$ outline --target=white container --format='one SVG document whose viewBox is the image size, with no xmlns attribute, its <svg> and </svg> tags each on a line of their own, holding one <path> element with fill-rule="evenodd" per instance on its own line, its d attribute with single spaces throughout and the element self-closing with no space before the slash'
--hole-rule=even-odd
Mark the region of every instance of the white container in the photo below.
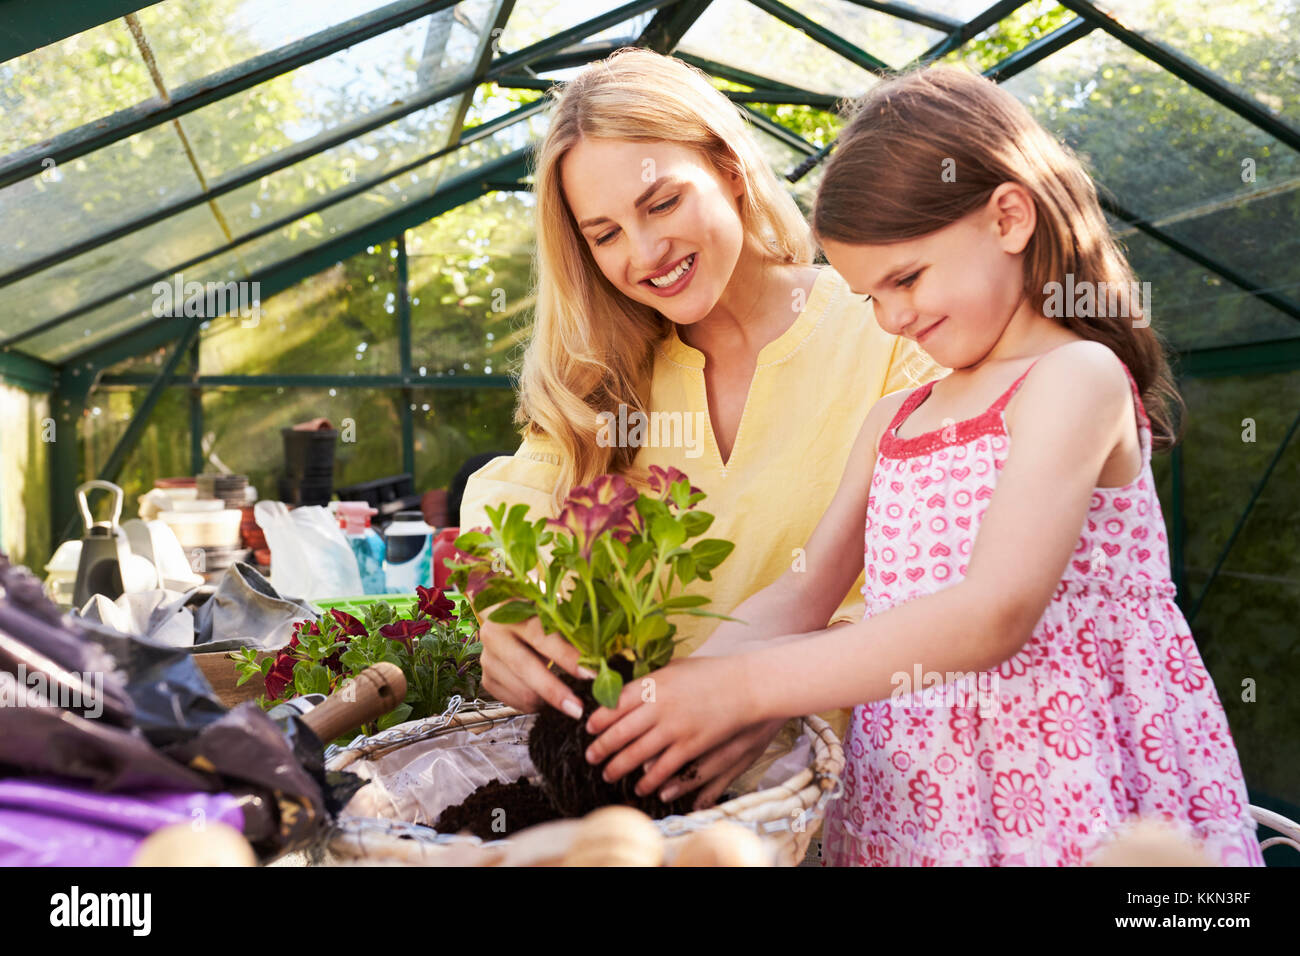
<svg viewBox="0 0 1300 956">
<path fill-rule="evenodd" d="M 233 548 L 239 546 L 242 511 L 238 509 L 225 509 L 213 511 L 160 511 L 159 517 L 172 531 L 183 549 L 198 548 Z"/>
</svg>

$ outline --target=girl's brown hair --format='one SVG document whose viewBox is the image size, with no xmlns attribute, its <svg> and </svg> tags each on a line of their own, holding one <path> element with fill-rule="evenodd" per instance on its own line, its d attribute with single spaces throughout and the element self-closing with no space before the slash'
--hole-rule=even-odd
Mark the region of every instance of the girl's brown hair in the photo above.
<svg viewBox="0 0 1300 956">
<path fill-rule="evenodd" d="M 1037 226 L 1024 251 L 1024 292 L 1036 309 L 1045 311 L 1050 283 L 1065 283 L 1067 275 L 1114 295 L 1098 295 L 1097 317 L 1064 316 L 1055 320 L 1084 338 L 1105 344 L 1125 363 L 1137 383 L 1151 424 L 1153 449 L 1166 451 L 1180 440 L 1182 402 L 1155 329 L 1134 324 L 1143 317 L 1134 273 L 1104 218 L 1093 181 L 1070 149 L 1042 128 L 1017 99 L 991 81 L 952 67 L 932 67 L 883 81 L 853 105 L 850 118 L 825 169 L 811 219 L 816 238 L 850 244 L 886 244 L 928 235 L 979 209 L 1001 183 L 1016 182 L 1028 189 L 1036 204 Z M 1116 309 L 1102 307 L 1107 300 L 1115 302 Z"/>
</svg>

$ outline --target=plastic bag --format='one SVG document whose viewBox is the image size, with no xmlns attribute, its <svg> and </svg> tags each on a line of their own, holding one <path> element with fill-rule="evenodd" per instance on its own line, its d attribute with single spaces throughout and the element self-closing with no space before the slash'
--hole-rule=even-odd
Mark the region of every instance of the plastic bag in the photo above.
<svg viewBox="0 0 1300 956">
<path fill-rule="evenodd" d="M 481 786 L 495 781 L 512 782 L 524 776 L 535 782 L 539 777 L 527 753 L 528 734 L 537 715 L 520 715 L 478 733 L 471 730 L 457 731 L 402 746 L 378 757 L 352 762 L 346 769 L 369 782 L 344 809 L 347 815 L 395 820 L 432 826 L 445 809 L 460 803 Z M 419 726 L 420 720 L 392 728 L 398 730 Z"/>
<path fill-rule="evenodd" d="M 309 600 L 362 595 L 363 591 L 360 573 L 356 558 L 342 530 L 326 508 L 315 506 L 298 507 L 291 512 L 282 502 L 260 501 L 254 507 L 255 519 L 264 532 L 272 555 L 271 585 L 280 593 L 297 595 Z"/>
<path fill-rule="evenodd" d="M 55 779 L 0 780 L 0 866 L 127 866 L 144 840 L 157 829 L 177 822 L 193 825 L 196 819 L 224 823 L 242 831 L 245 822 L 240 799 L 227 794 L 143 789 L 132 793 L 107 794 Z"/>
</svg>

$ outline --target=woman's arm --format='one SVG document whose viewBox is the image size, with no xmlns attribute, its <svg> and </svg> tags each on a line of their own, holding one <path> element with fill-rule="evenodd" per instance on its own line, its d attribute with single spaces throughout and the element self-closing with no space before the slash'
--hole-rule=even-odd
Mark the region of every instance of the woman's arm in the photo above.
<svg viewBox="0 0 1300 956">
<path fill-rule="evenodd" d="M 579 651 L 559 634 L 545 634 L 537 617 L 513 625 L 489 621 L 492 607 L 478 614 L 481 623 L 479 637 L 483 645 L 481 660 L 484 689 L 501 701 L 523 712 L 538 712 L 545 702 L 577 719 L 583 710 L 579 698 L 548 667 L 549 661 L 573 676 L 590 678 L 596 676 L 578 667 Z M 559 477 L 558 451 L 549 440 L 527 437 L 515 455 L 496 458 L 469 478 L 462 501 L 460 530 L 488 525 L 485 506 L 503 502 L 528 504 L 530 519 L 554 516 L 552 495 Z"/>
<path fill-rule="evenodd" d="M 789 641 L 826 626 L 863 569 L 863 534 L 879 437 L 905 397 L 894 394 L 876 402 L 866 416 L 850 453 L 836 494 L 802 551 L 802 555 L 779 579 L 742 602 L 730 615 L 743 623 L 723 622 L 692 656 L 714 656 L 731 653 L 775 640 Z"/>
<path fill-rule="evenodd" d="M 722 658 L 683 661 L 656 672 L 656 703 L 668 706 L 641 706 L 638 694 L 625 694 L 617 711 L 599 710 L 587 725 L 600 736 L 589 752 L 594 763 L 617 751 L 605 775 L 612 780 L 662 752 L 641 784 L 643 793 L 659 787 L 681 764 L 730 735 L 738 724 L 816 712 L 890 697 L 901 675 L 909 680 L 915 668 L 947 675 L 990 670 L 1019 651 L 1042 615 L 1077 544 L 1098 476 L 1109 454 L 1134 419 L 1128 383 L 1120 361 L 1102 345 L 1081 342 L 1046 355 L 1023 384 L 1007 423 L 1012 436 L 1010 453 L 979 531 L 964 581 L 852 624 L 801 641 Z"/>
</svg>

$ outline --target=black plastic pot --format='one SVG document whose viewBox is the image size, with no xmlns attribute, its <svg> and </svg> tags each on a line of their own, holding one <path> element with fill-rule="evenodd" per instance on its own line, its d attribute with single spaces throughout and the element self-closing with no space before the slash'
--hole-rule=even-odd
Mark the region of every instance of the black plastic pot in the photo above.
<svg viewBox="0 0 1300 956">
<path fill-rule="evenodd" d="M 284 428 L 282 432 L 284 446 L 285 474 L 288 479 L 330 479 L 332 484 L 335 449 L 338 431 L 333 429 L 306 431 Z"/>
</svg>

